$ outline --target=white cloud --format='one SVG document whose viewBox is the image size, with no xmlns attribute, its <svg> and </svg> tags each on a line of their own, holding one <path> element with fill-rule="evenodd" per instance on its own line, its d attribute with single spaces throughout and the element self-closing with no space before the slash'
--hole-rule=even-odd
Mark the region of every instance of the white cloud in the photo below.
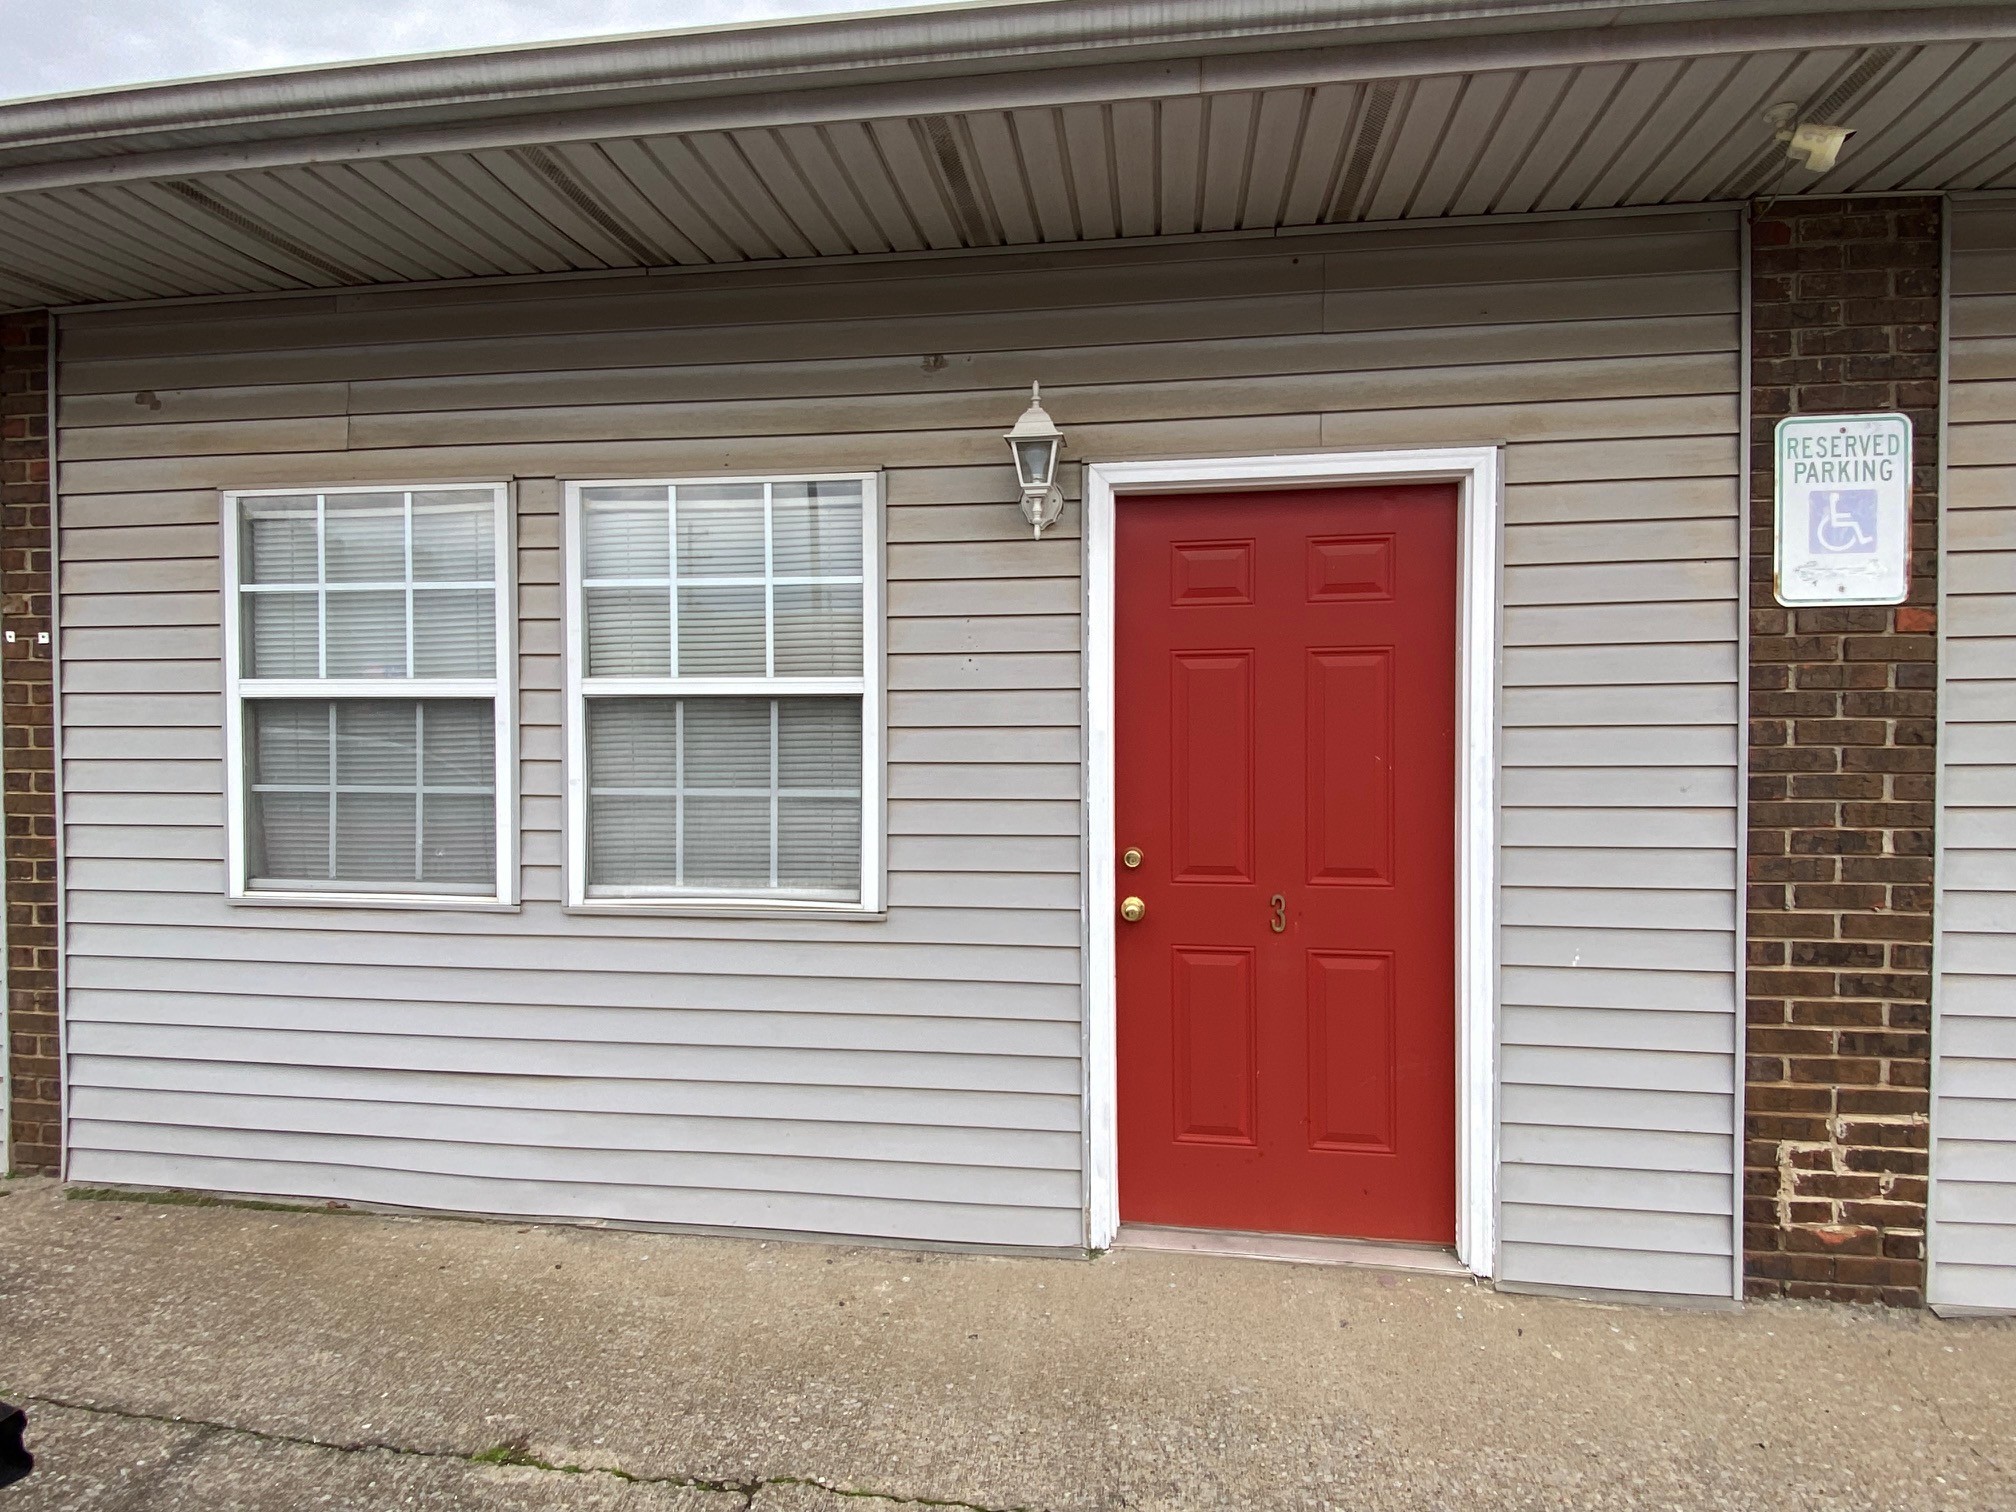
<svg viewBox="0 0 2016 1512">
<path fill-rule="evenodd" d="M 0 0 L 0 99 L 161 80 L 349 59 L 618 33 L 673 29 L 893 6 L 916 6 L 933 0 Z"/>
</svg>

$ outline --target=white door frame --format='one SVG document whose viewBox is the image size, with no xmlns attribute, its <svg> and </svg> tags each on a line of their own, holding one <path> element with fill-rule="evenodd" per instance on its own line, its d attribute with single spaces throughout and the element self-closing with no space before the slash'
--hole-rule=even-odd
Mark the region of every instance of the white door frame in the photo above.
<svg viewBox="0 0 2016 1512">
<path fill-rule="evenodd" d="M 1094 1250 L 1111 1246 L 1119 1226 L 1117 1115 L 1115 768 L 1115 522 L 1117 497 L 1122 494 L 1220 491 L 1239 493 L 1318 486 L 1451 481 L 1459 488 L 1457 889 L 1457 1256 L 1477 1276 L 1491 1275 L 1495 1250 L 1496 1126 L 1496 799 L 1501 465 L 1497 447 L 1475 447 L 1087 464 L 1084 481 L 1088 824 L 1085 908 L 1088 921 L 1085 1056 L 1087 1245 Z"/>
</svg>

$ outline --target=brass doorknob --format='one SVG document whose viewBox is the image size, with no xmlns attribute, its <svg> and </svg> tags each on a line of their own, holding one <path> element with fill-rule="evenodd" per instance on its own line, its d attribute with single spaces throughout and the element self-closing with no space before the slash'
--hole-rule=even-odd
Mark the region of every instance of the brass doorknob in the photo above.
<svg viewBox="0 0 2016 1512">
<path fill-rule="evenodd" d="M 1129 896 L 1120 903 L 1120 916 L 1127 922 L 1137 922 L 1144 917 L 1146 910 L 1145 904 L 1140 897 Z"/>
</svg>

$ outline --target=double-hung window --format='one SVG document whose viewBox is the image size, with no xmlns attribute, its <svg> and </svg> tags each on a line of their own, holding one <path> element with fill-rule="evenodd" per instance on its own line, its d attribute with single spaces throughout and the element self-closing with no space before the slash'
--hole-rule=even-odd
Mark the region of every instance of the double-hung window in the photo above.
<svg viewBox="0 0 2016 1512">
<path fill-rule="evenodd" d="M 568 486 L 570 895 L 578 905 L 874 910 L 880 907 L 879 545 L 874 475 L 582 483 Z"/>
<path fill-rule="evenodd" d="M 515 886 L 515 829 L 512 816 L 508 490 L 501 485 L 242 491 L 224 495 L 231 892 L 232 896 L 511 902 Z"/>
</svg>

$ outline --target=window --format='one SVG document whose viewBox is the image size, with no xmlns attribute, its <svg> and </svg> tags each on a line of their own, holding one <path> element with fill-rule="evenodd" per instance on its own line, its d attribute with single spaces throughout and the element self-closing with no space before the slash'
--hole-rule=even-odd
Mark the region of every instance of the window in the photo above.
<svg viewBox="0 0 2016 1512">
<path fill-rule="evenodd" d="M 227 714 L 232 896 L 511 901 L 515 872 L 511 796 L 509 552 L 505 487 L 483 486 L 240 492 L 225 494 Z"/>
<path fill-rule="evenodd" d="M 575 484 L 568 489 L 570 749 L 569 814 L 571 898 L 575 904 L 878 909 L 880 852 L 879 555 L 873 475 Z"/>
</svg>

